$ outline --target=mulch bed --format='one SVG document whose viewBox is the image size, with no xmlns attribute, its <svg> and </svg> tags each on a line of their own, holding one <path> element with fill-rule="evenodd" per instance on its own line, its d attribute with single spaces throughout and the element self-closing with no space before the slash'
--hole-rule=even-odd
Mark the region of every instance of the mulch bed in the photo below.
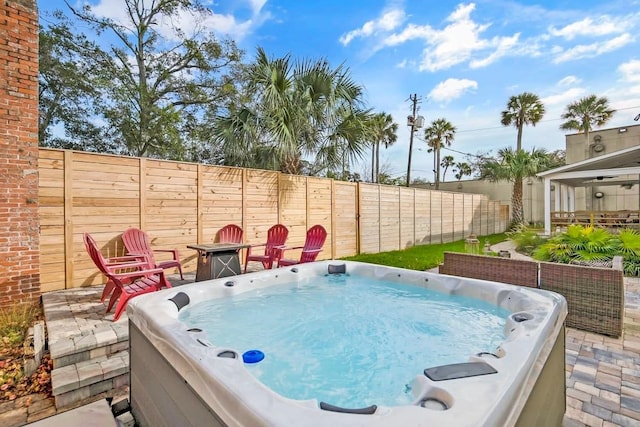
<svg viewBox="0 0 640 427">
<path fill-rule="evenodd" d="M 51 378 L 50 374 L 53 367 L 53 363 L 48 353 L 43 356 L 42 362 L 35 372 L 28 377 L 23 375 L 23 349 L 1 348 L 0 353 L 0 401 L 11 401 L 24 396 L 37 393 L 44 393 L 51 396 Z"/>
</svg>

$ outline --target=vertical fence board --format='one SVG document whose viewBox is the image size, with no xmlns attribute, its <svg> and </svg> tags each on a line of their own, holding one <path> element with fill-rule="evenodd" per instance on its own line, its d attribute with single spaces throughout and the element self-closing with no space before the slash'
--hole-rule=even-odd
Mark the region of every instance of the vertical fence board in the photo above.
<svg viewBox="0 0 640 427">
<path fill-rule="evenodd" d="M 280 194 L 280 176 L 279 172 L 248 169 L 245 172 L 246 178 L 245 185 L 246 185 L 244 205 L 244 216 L 243 220 L 245 236 L 254 236 L 261 235 L 263 229 L 265 231 L 270 227 L 278 222 L 280 216 L 278 207 Z M 289 242 L 295 236 L 296 228 L 287 224 L 289 228 Z M 304 188 L 302 188 L 302 197 L 299 202 L 305 205 L 304 194 Z M 294 186 L 290 190 L 295 191 Z M 240 190 L 239 194 L 243 194 Z"/>
<path fill-rule="evenodd" d="M 198 163 L 197 168 L 197 205 L 196 212 L 197 222 L 196 237 L 195 241 L 199 244 L 203 244 L 204 235 L 203 230 L 204 202 L 204 176 L 203 172 L 204 168 L 204 165 Z"/>
<path fill-rule="evenodd" d="M 482 235 L 482 221 L 483 221 L 481 209 L 482 199 L 483 199 L 482 195 L 473 194 L 473 226 L 472 224 L 474 234 L 478 236 Z"/>
<path fill-rule="evenodd" d="M 65 287 L 72 287 L 74 274 L 73 268 L 74 253 L 73 236 L 73 193 L 72 189 L 73 181 L 73 152 L 65 152 L 64 159 L 64 216 L 64 239 L 65 269 Z"/>
<path fill-rule="evenodd" d="M 400 249 L 399 232 L 400 234 L 400 187 L 378 186 L 380 193 L 380 231 L 379 235 L 380 245 L 380 251 L 390 251 Z"/>
<path fill-rule="evenodd" d="M 399 204 L 399 225 L 400 229 L 399 236 L 399 249 L 407 248 L 416 245 L 416 209 L 415 202 L 417 189 L 413 188 L 399 187 L 399 195 L 400 199 Z"/>
<path fill-rule="evenodd" d="M 380 229 L 379 192 L 378 185 L 361 183 L 358 183 L 359 187 L 359 199 L 358 204 L 359 208 L 360 244 L 360 249 L 361 253 L 375 253 L 380 252 L 380 241 L 379 237 Z"/>
<path fill-rule="evenodd" d="M 416 189 L 415 196 L 415 217 L 414 221 L 415 225 L 415 244 L 419 245 L 430 244 L 431 238 L 431 216 L 430 212 L 431 208 L 430 204 L 431 202 L 431 190 L 426 190 Z"/>
<path fill-rule="evenodd" d="M 49 150 L 41 150 L 38 161 L 39 173 L 39 193 L 38 197 L 39 203 L 40 229 L 40 285 L 43 292 L 59 289 L 65 285 L 65 276 L 66 262 L 65 252 L 66 248 L 65 241 L 66 218 L 65 213 L 65 176 L 66 170 L 64 166 L 66 152 Z"/>
<path fill-rule="evenodd" d="M 327 231 L 327 239 L 324 246 L 323 251 L 319 254 L 318 259 L 330 259 L 335 257 L 333 247 L 333 235 L 332 230 L 334 226 L 332 215 L 333 194 L 332 193 L 332 180 L 314 177 L 306 177 L 307 185 L 307 229 L 314 225 L 319 224 L 323 226 Z"/>
<path fill-rule="evenodd" d="M 146 172 L 147 166 L 145 158 L 139 158 L 138 174 L 139 186 L 138 184 L 139 192 L 139 217 L 138 226 L 142 231 L 147 229 L 146 219 L 147 205 L 146 200 L 147 196 L 147 192 L 145 191 L 146 185 Z"/>
<path fill-rule="evenodd" d="M 287 242 L 287 246 L 302 246 L 304 243 L 308 226 L 308 208 L 309 202 L 308 198 L 307 177 L 302 176 L 286 175 L 280 175 L 279 189 L 280 193 L 279 200 L 279 207 L 281 222 L 286 225 L 289 230 Z M 286 258 L 297 258 L 301 255 L 299 249 L 297 252 L 289 251 L 285 254 Z M 265 225 L 267 229 L 272 225 Z"/>
<path fill-rule="evenodd" d="M 489 220 L 489 204 L 487 198 L 482 198 L 480 207 L 482 220 L 481 227 L 481 235 L 485 235 L 488 234 Z"/>
<path fill-rule="evenodd" d="M 453 217 L 454 223 L 454 235 L 453 240 L 459 240 L 468 237 L 468 234 L 465 234 L 466 230 L 465 221 L 466 214 L 465 207 L 465 195 L 462 193 L 453 193 L 454 203 Z"/>
<path fill-rule="evenodd" d="M 431 244 L 443 242 L 443 234 L 442 232 L 443 228 L 442 217 L 442 192 L 438 191 L 431 191 L 431 213 Z"/>
<path fill-rule="evenodd" d="M 358 229 L 357 217 L 358 199 L 358 184 L 354 183 L 339 181 L 333 181 L 333 187 L 334 219 L 333 225 L 334 245 L 334 258 L 338 258 L 356 254 L 358 250 L 358 234 L 354 231 Z"/>
<path fill-rule="evenodd" d="M 475 234 L 473 225 L 474 215 L 474 207 L 473 200 L 474 202 L 473 194 L 464 194 L 464 235 L 467 236 L 471 234 Z"/>
<path fill-rule="evenodd" d="M 446 243 L 454 240 L 454 204 L 453 206 L 454 200 L 453 193 L 443 192 L 442 195 L 441 210 L 442 214 L 441 218 L 442 224 L 442 241 Z"/>
</svg>

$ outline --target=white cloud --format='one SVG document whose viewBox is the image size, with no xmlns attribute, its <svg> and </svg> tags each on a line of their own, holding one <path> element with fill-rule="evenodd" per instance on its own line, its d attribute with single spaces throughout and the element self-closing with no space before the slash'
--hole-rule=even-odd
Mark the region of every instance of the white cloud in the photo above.
<svg viewBox="0 0 640 427">
<path fill-rule="evenodd" d="M 256 15 L 260 13 L 265 4 L 266 4 L 267 0 L 249 0 L 253 14 Z"/>
<path fill-rule="evenodd" d="M 578 45 L 566 50 L 560 50 L 553 62 L 557 64 L 559 63 L 586 58 L 592 58 L 608 52 L 616 50 L 634 41 L 630 34 L 626 33 L 612 39 L 602 42 L 598 42 L 586 45 Z"/>
<path fill-rule="evenodd" d="M 232 14 L 218 14 L 212 10 L 208 13 L 200 13 L 179 8 L 174 15 L 159 17 L 157 30 L 161 36 L 169 40 L 180 40 L 183 38 L 177 33 L 176 28 L 189 37 L 202 30 L 210 31 L 219 34 L 232 37 L 237 40 L 241 40 L 258 25 L 270 17 L 268 13 L 261 13 L 263 7 L 267 0 L 247 0 L 253 13 L 253 18 L 239 22 Z M 130 28 L 132 23 L 121 0 L 102 0 L 91 9 L 98 16 L 111 19 Z"/>
<path fill-rule="evenodd" d="M 518 42 L 519 36 L 519 32 L 511 37 L 498 38 L 494 38 L 491 44 L 497 46 L 496 50 L 483 59 L 474 60 L 470 62 L 470 68 L 481 68 L 489 65 L 511 52 Z"/>
<path fill-rule="evenodd" d="M 409 24 L 404 30 L 397 34 L 393 34 L 389 36 L 385 39 L 383 44 L 386 46 L 394 46 L 399 45 L 411 40 L 416 39 L 428 39 L 436 36 L 436 31 L 429 26 L 418 26 L 414 24 Z"/>
<path fill-rule="evenodd" d="M 110 19 L 116 22 L 124 25 L 131 24 L 130 20 L 125 7 L 123 7 L 122 2 L 118 0 L 102 0 L 96 5 L 91 7 L 92 12 L 96 15 L 101 17 Z"/>
<path fill-rule="evenodd" d="M 632 83 L 640 82 L 640 60 L 632 60 L 622 64 L 618 67 L 618 71 L 622 74 L 622 80 L 626 82 L 634 82 Z"/>
<path fill-rule="evenodd" d="M 550 34 L 557 37 L 562 37 L 570 41 L 576 37 L 584 36 L 593 37 L 605 36 L 613 34 L 619 34 L 625 32 L 633 26 L 630 19 L 614 19 L 606 15 L 593 19 L 588 17 L 580 21 L 575 22 L 558 29 L 551 27 L 548 29 Z"/>
<path fill-rule="evenodd" d="M 454 65 L 467 61 L 471 56 L 474 51 L 484 49 L 490 44 L 487 41 L 480 38 L 480 34 L 486 30 L 489 26 L 488 24 L 480 25 L 471 20 L 470 15 L 475 8 L 475 4 L 461 5 L 446 19 L 451 23 L 441 31 L 435 32 L 428 42 L 428 46 L 423 51 L 423 59 L 419 68 L 421 70 L 435 71 L 448 68 Z"/>
<path fill-rule="evenodd" d="M 560 105 L 564 106 L 570 103 L 575 101 L 585 94 L 585 88 L 571 88 L 558 94 L 545 97 L 540 100 L 546 106 L 555 106 Z"/>
<path fill-rule="evenodd" d="M 429 98 L 437 102 L 447 102 L 460 97 L 466 93 L 473 89 L 477 89 L 478 85 L 476 81 L 465 79 L 460 79 L 450 78 L 445 81 L 438 84 L 429 94 Z"/>
<path fill-rule="evenodd" d="M 354 39 L 360 37 L 368 37 L 383 32 L 388 32 L 392 31 L 400 25 L 405 19 L 405 14 L 403 10 L 397 9 L 391 9 L 384 12 L 378 19 L 366 22 L 361 28 L 351 31 L 343 35 L 339 39 L 340 43 L 346 46 Z"/>
<path fill-rule="evenodd" d="M 503 37 L 495 37 L 491 39 L 487 39 L 480 37 L 490 26 L 490 24 L 479 24 L 471 19 L 471 14 L 475 9 L 475 3 L 461 4 L 446 18 L 448 24 L 440 30 L 427 25 L 422 26 L 410 23 L 400 32 L 389 35 L 383 42 L 383 46 L 397 46 L 412 40 L 423 40 L 425 45 L 419 67 L 420 71 L 436 71 L 449 68 L 455 65 L 469 61 L 476 52 L 484 52 L 486 57 L 473 60 L 470 65 L 473 69 L 483 67 L 510 53 L 518 44 L 519 34 Z"/>
<path fill-rule="evenodd" d="M 205 28 L 218 34 L 222 34 L 230 36 L 237 40 L 241 40 L 252 31 L 256 24 L 256 21 L 252 19 L 240 22 L 236 21 L 235 17 L 231 15 L 224 15 L 212 13 L 212 14 L 206 17 L 202 24 Z"/>
<path fill-rule="evenodd" d="M 575 84 L 579 84 L 582 80 L 573 75 L 568 75 L 570 76 L 565 77 L 556 83 L 557 86 L 570 86 Z"/>
</svg>

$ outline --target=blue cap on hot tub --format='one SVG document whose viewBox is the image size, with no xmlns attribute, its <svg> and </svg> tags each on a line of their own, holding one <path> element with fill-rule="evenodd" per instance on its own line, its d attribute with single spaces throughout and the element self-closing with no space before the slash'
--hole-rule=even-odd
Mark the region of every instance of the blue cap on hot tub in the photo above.
<svg viewBox="0 0 640 427">
<path fill-rule="evenodd" d="M 263 352 L 259 350 L 249 350 L 242 354 L 243 362 L 246 363 L 257 363 L 263 360 L 265 356 Z"/>
</svg>

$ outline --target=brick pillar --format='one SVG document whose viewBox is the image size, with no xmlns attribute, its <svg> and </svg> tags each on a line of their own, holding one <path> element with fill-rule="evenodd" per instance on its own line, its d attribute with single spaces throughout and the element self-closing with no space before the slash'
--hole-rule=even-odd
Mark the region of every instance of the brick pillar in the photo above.
<svg viewBox="0 0 640 427">
<path fill-rule="evenodd" d="M 0 0 L 0 307 L 13 305 L 20 302 L 33 302 L 40 296 L 39 257 L 38 176 L 38 20 L 36 0 Z"/>
</svg>

